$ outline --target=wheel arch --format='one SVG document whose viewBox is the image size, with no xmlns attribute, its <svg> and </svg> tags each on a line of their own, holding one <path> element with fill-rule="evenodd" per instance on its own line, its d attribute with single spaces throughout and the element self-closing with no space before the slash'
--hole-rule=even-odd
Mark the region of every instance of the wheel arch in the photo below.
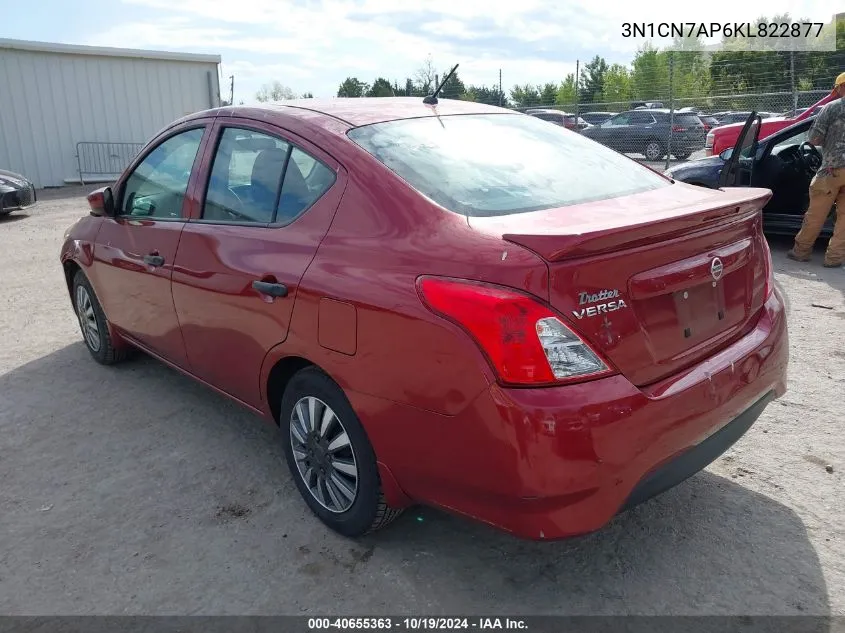
<svg viewBox="0 0 845 633">
<path fill-rule="evenodd" d="M 297 372 L 310 367 L 316 368 L 330 378 L 343 392 L 343 387 L 332 377 L 331 373 L 317 363 L 303 356 L 292 354 L 273 359 L 272 350 L 265 361 L 266 367 L 266 379 L 262 381 L 263 391 L 263 397 L 268 413 L 276 425 L 280 426 L 280 412 L 282 396 L 290 381 Z M 369 434 L 365 420 L 360 420 L 364 431 L 376 455 L 376 463 L 384 497 L 389 506 L 393 508 L 403 508 L 413 505 L 413 501 L 405 492 L 388 465 L 380 460 L 374 444 Z"/>
<path fill-rule="evenodd" d="M 63 272 L 65 278 L 67 290 L 72 303 L 74 302 L 73 291 L 73 287 L 74 279 L 77 273 L 83 269 L 74 259 L 67 259 L 62 262 Z"/>
<path fill-rule="evenodd" d="M 324 369 L 308 359 L 301 356 L 292 355 L 282 357 L 274 362 L 268 373 L 264 386 L 265 401 L 267 408 L 275 424 L 280 425 L 279 417 L 282 397 L 287 386 L 296 373 L 308 367 L 314 367 L 329 375 Z"/>
</svg>

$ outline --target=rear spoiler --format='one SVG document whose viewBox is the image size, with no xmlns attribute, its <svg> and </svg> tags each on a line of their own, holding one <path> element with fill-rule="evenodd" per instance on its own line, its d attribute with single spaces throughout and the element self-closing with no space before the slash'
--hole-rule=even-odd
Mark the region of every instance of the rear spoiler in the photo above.
<svg viewBox="0 0 845 633">
<path fill-rule="evenodd" d="M 528 248 L 547 260 L 553 262 L 599 254 L 625 248 L 632 248 L 659 240 L 664 240 L 722 224 L 743 220 L 760 213 L 773 194 L 769 189 L 738 188 L 721 190 L 734 200 L 714 207 L 712 199 L 661 214 L 656 214 L 638 223 L 629 224 L 612 222 L 619 216 L 612 217 L 604 226 L 598 225 L 591 231 L 576 233 L 556 232 L 514 233 L 510 232 L 502 235 L 502 239 Z"/>
</svg>

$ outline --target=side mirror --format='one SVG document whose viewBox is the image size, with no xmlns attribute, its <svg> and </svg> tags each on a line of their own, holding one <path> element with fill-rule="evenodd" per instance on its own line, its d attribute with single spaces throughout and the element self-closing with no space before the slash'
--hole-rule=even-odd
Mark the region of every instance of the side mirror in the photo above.
<svg viewBox="0 0 845 633">
<path fill-rule="evenodd" d="M 727 161 L 729 160 L 733 153 L 734 148 L 728 148 L 724 150 L 723 151 L 719 156 L 722 160 Z"/>
<path fill-rule="evenodd" d="M 91 210 L 90 213 L 95 216 L 103 216 L 114 217 L 114 199 L 112 191 L 110 187 L 104 187 L 91 192 L 87 197 L 87 199 Z"/>
</svg>

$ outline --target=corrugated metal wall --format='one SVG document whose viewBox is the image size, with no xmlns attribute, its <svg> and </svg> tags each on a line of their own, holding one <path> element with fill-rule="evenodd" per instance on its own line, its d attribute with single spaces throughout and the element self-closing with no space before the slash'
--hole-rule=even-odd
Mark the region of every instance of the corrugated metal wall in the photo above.
<svg viewBox="0 0 845 633">
<path fill-rule="evenodd" d="M 34 181 L 37 187 L 63 185 L 67 179 L 77 179 L 76 143 L 86 141 L 101 142 L 145 142 L 159 130 L 183 115 L 219 105 L 218 65 L 214 63 L 46 52 L 0 48 L 0 168 L 22 173 Z"/>
</svg>

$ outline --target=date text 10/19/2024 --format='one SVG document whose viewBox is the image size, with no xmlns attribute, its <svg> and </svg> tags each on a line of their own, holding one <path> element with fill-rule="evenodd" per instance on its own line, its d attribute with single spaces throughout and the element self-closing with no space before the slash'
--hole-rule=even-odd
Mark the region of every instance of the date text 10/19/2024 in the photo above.
<svg viewBox="0 0 845 633">
<path fill-rule="evenodd" d="M 715 22 L 707 23 L 684 22 L 636 23 L 626 22 L 622 24 L 622 36 L 626 38 L 648 37 L 711 38 L 722 36 L 730 38 L 819 38 L 825 25 L 823 22 L 798 22 L 722 23 Z"/>
<path fill-rule="evenodd" d="M 455 617 L 451 618 L 445 617 L 375 617 L 371 618 L 351 617 L 334 618 L 308 618 L 308 631 L 331 630 L 358 630 L 429 631 L 468 630 L 527 630 L 528 626 L 524 620 L 520 619 L 491 617 L 477 617 L 469 618 Z"/>
</svg>

